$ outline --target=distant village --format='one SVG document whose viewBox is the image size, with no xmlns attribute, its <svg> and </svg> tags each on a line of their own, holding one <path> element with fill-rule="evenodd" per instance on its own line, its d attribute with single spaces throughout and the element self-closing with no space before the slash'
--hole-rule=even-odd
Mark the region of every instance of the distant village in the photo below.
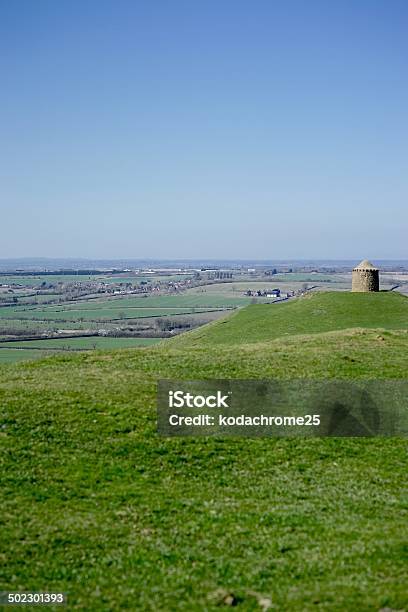
<svg viewBox="0 0 408 612">
<path fill-rule="evenodd" d="M 261 291 L 263 290 L 247 290 L 243 295 L 250 297 L 256 297 L 277 298 L 286 299 L 295 295 L 295 291 L 290 291 L 285 293 L 280 291 L 279 287 L 274 289 L 268 290 Z"/>
<path fill-rule="evenodd" d="M 0 272 L 0 305 L 17 305 L 24 296 L 24 305 L 36 304 L 39 295 L 43 304 L 75 301 L 82 298 L 87 300 L 103 296 L 148 295 L 182 294 L 186 289 L 220 283 L 270 281 L 272 277 L 280 273 L 286 274 L 293 272 L 293 268 L 259 268 L 251 268 L 221 269 L 207 268 L 194 269 L 172 268 L 125 269 L 99 270 L 95 269 L 73 270 L 47 270 L 29 271 L 17 270 Z M 284 293 L 278 288 L 257 290 L 245 289 L 241 292 L 243 296 L 256 298 L 287 299 L 296 293 L 292 291 Z M 24 279 L 23 283 L 19 282 L 19 278 Z M 31 277 L 34 283 L 28 282 Z"/>
</svg>

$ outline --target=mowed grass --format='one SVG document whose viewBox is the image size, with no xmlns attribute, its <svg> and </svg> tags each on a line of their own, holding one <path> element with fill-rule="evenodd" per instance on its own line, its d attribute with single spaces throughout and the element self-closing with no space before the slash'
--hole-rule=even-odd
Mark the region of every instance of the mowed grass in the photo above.
<svg viewBox="0 0 408 612">
<path fill-rule="evenodd" d="M 275 610 L 403 610 L 407 608 L 406 577 L 408 546 L 405 439 L 284 439 L 162 438 L 156 434 L 156 385 L 159 378 L 199 379 L 210 378 L 404 378 L 408 369 L 408 334 L 404 325 L 400 330 L 355 329 L 297 336 L 254 343 L 183 346 L 176 339 L 149 349 L 72 353 L 0 368 L 0 403 L 3 422 L 0 435 L 2 537 L 0 541 L 1 590 L 66 591 L 70 609 L 103 611 L 120 610 L 213 611 L 220 609 L 218 589 L 235 595 L 238 611 L 270 609 Z"/>
<path fill-rule="evenodd" d="M 324 292 L 308 294 L 300 298 L 269 305 L 252 305 L 210 325 L 193 331 L 174 340 L 181 346 L 211 345 L 218 344 L 243 344 L 269 340 L 279 338 L 283 341 L 290 336 L 354 328 L 408 329 L 408 299 L 401 294 L 389 292 L 375 293 Z"/>
</svg>

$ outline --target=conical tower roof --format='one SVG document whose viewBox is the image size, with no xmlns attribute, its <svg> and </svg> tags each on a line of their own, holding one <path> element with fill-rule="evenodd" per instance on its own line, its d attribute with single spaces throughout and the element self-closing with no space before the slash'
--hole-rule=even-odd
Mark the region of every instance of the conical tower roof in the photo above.
<svg viewBox="0 0 408 612">
<path fill-rule="evenodd" d="M 371 263 L 371 262 L 366 259 L 365 259 L 357 266 L 353 269 L 358 270 L 378 270 L 378 268 Z"/>
</svg>

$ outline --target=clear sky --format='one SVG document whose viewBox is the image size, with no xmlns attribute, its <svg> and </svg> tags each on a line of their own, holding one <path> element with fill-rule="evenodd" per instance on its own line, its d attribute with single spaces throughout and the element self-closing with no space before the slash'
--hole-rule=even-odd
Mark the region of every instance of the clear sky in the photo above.
<svg viewBox="0 0 408 612">
<path fill-rule="evenodd" d="M 0 0 L 0 257 L 38 256 L 61 257 L 243 258 L 260 259 L 309 258 L 408 259 L 408 2 L 404 0 L 201 0 L 37 0 Z"/>
</svg>

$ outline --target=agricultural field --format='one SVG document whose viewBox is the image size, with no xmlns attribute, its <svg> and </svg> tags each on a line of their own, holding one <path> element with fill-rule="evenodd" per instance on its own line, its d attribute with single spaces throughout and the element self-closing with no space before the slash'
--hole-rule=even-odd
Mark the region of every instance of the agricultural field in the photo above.
<svg viewBox="0 0 408 612">
<path fill-rule="evenodd" d="M 62 326 L 57 323 L 53 324 L 52 322 L 46 321 L 26 319 L 17 319 L 1 318 L 0 316 L 0 339 L 8 334 L 6 333 L 11 329 L 15 330 L 27 335 L 46 333 L 48 331 L 56 331 Z M 89 322 L 69 321 L 68 330 L 75 331 L 86 330 L 89 328 L 94 329 L 98 329 L 100 326 L 97 321 L 96 323 Z M 106 322 L 103 327 L 107 327 Z"/>
<path fill-rule="evenodd" d="M 15 340 L 14 349 L 18 346 L 17 342 L 37 340 L 43 342 L 47 339 L 59 346 L 64 346 L 64 338 L 56 338 L 56 336 L 97 333 L 101 336 L 101 348 L 107 346 L 106 334 L 127 336 L 135 335 L 139 344 L 142 336 L 167 336 L 174 330 L 178 332 L 206 323 L 223 315 L 226 310 L 249 304 L 251 299 L 245 296 L 201 295 L 178 293 L 171 295 L 118 295 L 106 294 L 86 297 L 82 296 L 62 303 L 57 303 L 58 294 L 53 294 L 33 296 L 31 288 L 29 296 L 21 297 L 16 305 L 3 305 L 0 309 L 0 340 Z M 42 356 L 31 349 L 16 353 L 9 342 L 7 349 L 1 351 L 2 360 L 7 362 L 7 356 L 12 360 Z M 85 338 L 88 347 L 93 347 L 95 342 Z M 111 347 L 119 346 L 117 339 L 113 339 Z M 72 346 L 79 346 L 80 340 L 76 338 Z M 44 303 L 52 298 L 55 303 Z"/>
<path fill-rule="evenodd" d="M 115 321 L 119 319 L 187 314 L 232 308 L 248 304 L 251 300 L 246 297 L 228 297 L 213 295 L 209 296 L 201 295 L 183 295 L 165 296 L 147 297 L 108 298 L 95 300 L 70 302 L 62 305 L 13 306 L 0 308 L 0 319 L 4 321 L 11 320 L 18 320 L 72 322 L 81 322 L 85 320 L 94 321 Z"/>
<path fill-rule="evenodd" d="M 116 283 L 126 283 L 139 284 L 143 282 L 164 281 L 177 281 L 187 279 L 192 277 L 192 275 L 173 274 L 167 275 L 124 275 L 116 274 L 111 276 L 102 274 L 100 275 L 79 274 L 65 274 L 37 275 L 39 276 L 31 275 L 5 275 L 0 274 L 0 284 L 14 284 L 29 287 L 39 287 L 45 282 L 46 284 L 69 283 L 93 282 Z"/>
<path fill-rule="evenodd" d="M 0 284 L 7 285 L 15 284 L 16 285 L 20 285 L 24 287 L 40 287 L 43 283 L 52 284 L 74 282 L 84 282 L 101 280 L 101 279 L 106 277 L 98 277 L 93 275 L 75 274 L 70 275 L 28 275 L 27 276 L 21 275 L 0 275 Z"/>
<path fill-rule="evenodd" d="M 160 338 L 132 338 L 122 337 L 118 338 L 112 337 L 101 337 L 91 336 L 89 337 L 67 338 L 9 342 L 0 342 L 0 350 L 29 349 L 27 350 L 38 349 L 67 350 L 113 349 L 120 348 L 132 348 L 142 346 L 150 346 L 163 340 Z"/>
<path fill-rule="evenodd" d="M 87 307 L 83 308 L 79 305 L 67 307 L 35 307 L 15 309 L 11 308 L 0 310 L 0 319 L 4 320 L 17 318 L 21 320 L 26 319 L 33 321 L 38 320 L 38 321 L 77 322 L 88 320 L 96 322 L 113 321 L 132 318 L 137 318 L 172 315 L 179 314 L 187 314 L 191 312 L 192 308 L 168 307 L 145 308 L 141 307 L 111 307 L 110 304 L 105 304 L 92 308 Z"/>
<path fill-rule="evenodd" d="M 7 342 L 0 342 L 0 363 L 10 363 L 23 360 L 32 359 L 36 359 L 53 354 L 57 351 L 105 350 L 151 346 L 160 342 L 162 338 L 101 337 L 95 336 L 82 337 L 73 338 L 57 338 Z"/>
<path fill-rule="evenodd" d="M 54 338 L 47 340 L 23 340 L 20 342 L 0 342 L 0 348 L 6 348 L 11 345 L 14 348 L 26 348 L 31 349 L 35 348 L 42 349 L 59 349 L 63 348 L 70 349 L 88 350 L 92 348 L 98 349 L 131 348 L 138 346 L 149 346 L 161 341 L 161 338 L 112 338 L 93 336 L 86 337 L 82 336 L 79 338 Z"/>
<path fill-rule="evenodd" d="M 106 306 L 108 299 L 108 305 L 113 308 L 192 308 L 196 307 L 205 308 L 227 308 L 237 306 L 241 306 L 249 304 L 251 300 L 245 296 L 231 296 L 225 297 L 216 293 L 208 295 L 204 294 L 189 294 L 191 292 L 174 295 L 160 295 L 141 297 L 129 296 L 131 297 L 122 297 L 108 298 L 81 304 L 80 308 L 82 309 L 98 307 L 101 304 Z M 75 308 L 75 306 L 68 305 L 63 308 Z"/>
<path fill-rule="evenodd" d="M 271 378 L 402 379 L 408 370 L 408 299 L 393 293 L 353 295 L 334 292 L 313 295 L 277 305 L 252 305 L 206 326 L 152 347 L 111 351 L 64 352 L 45 359 L 0 366 L 1 421 L 0 452 L 2 483 L 0 490 L 3 528 L 0 557 L 3 563 L 0 590 L 35 591 L 40 588 L 67 593 L 70 610 L 106 612 L 113 610 L 176 610 L 216 612 L 228 597 L 243 612 L 269 609 L 342 612 L 346 610 L 403 610 L 407 609 L 406 577 L 408 522 L 404 485 L 407 471 L 407 441 L 402 438 L 165 438 L 156 434 L 156 385 L 159 378 L 192 379 L 225 378 L 256 379 Z"/>
<path fill-rule="evenodd" d="M 37 304 L 46 303 L 52 300 L 58 301 L 62 294 L 55 293 L 55 294 L 50 293 L 46 294 L 33 294 L 31 291 L 20 294 L 13 293 L 18 299 L 18 305 L 25 305 L 23 304 L 31 305 L 34 300 Z"/>
</svg>

